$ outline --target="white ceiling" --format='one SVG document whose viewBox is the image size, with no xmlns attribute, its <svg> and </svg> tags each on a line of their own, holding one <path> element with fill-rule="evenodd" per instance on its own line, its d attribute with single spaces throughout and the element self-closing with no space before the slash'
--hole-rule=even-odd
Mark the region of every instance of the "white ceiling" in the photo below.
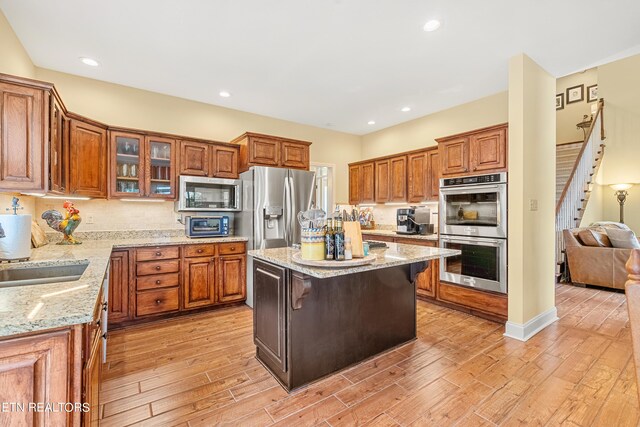
<svg viewBox="0 0 640 427">
<path fill-rule="evenodd" d="M 473 0 L 125 0 L 0 0 L 0 7 L 37 66 L 335 130 L 364 134 L 507 89 L 507 59 L 523 51 L 558 78 L 617 56 L 640 52 L 640 0 L 489 0 L 482 2 Z M 442 28 L 429 34 L 421 29 L 426 21 L 435 17 L 442 21 Z M 96 69 L 86 66 L 77 59 L 82 56 L 96 58 L 102 65 Z M 233 96 L 223 99 L 217 94 L 227 89 Z M 404 106 L 411 106 L 411 112 L 400 112 Z"/>
</svg>

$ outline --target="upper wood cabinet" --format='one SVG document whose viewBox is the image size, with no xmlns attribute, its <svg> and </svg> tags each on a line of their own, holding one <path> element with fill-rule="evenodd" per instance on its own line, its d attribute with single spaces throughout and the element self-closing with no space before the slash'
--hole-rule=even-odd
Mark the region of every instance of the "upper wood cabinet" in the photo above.
<svg viewBox="0 0 640 427">
<path fill-rule="evenodd" d="M 109 193 L 111 197 L 140 197 L 145 195 L 145 156 L 144 135 L 140 134 L 117 131 L 109 131 L 110 147 L 110 163 L 109 170 L 110 182 Z"/>
<path fill-rule="evenodd" d="M 349 166 L 349 204 L 371 203 L 375 202 L 375 162 L 368 162 Z"/>
<path fill-rule="evenodd" d="M 47 191 L 48 156 L 46 150 L 48 140 L 50 107 L 49 102 L 49 91 L 44 88 L 32 86 L 30 81 L 15 78 L 0 74 L 0 191 Z"/>
<path fill-rule="evenodd" d="M 106 128 L 72 117 L 70 128 L 69 193 L 73 195 L 101 198 L 107 198 L 107 135 Z"/>
<path fill-rule="evenodd" d="M 50 130 L 49 135 L 50 139 L 49 150 L 49 190 L 54 193 L 63 194 L 67 191 L 68 175 L 68 165 L 69 133 L 70 121 L 66 116 L 61 102 L 54 91 L 51 97 L 50 107 Z"/>
<path fill-rule="evenodd" d="M 309 150 L 310 142 L 248 132 L 231 141 L 231 143 L 240 145 L 239 160 L 240 172 L 244 172 L 251 166 L 265 166 L 291 168 L 309 170 Z"/>
<path fill-rule="evenodd" d="M 180 175 L 184 175 L 203 176 L 234 179 L 238 177 L 239 147 L 223 143 L 210 143 L 204 142 L 184 140 L 180 142 Z"/>
<path fill-rule="evenodd" d="M 427 188 L 428 192 L 427 196 L 427 200 L 438 200 L 439 196 L 439 188 L 440 184 L 441 170 L 439 154 L 439 150 L 435 147 L 427 151 L 429 172 L 428 177 L 428 183 Z"/>
<path fill-rule="evenodd" d="M 239 148 L 219 145 L 210 145 L 211 157 L 210 175 L 214 177 L 236 179 L 238 175 Z"/>
<path fill-rule="evenodd" d="M 390 160 L 388 159 L 381 160 L 375 161 L 375 198 L 375 202 L 379 203 L 390 202 Z"/>
<path fill-rule="evenodd" d="M 209 144 L 200 142 L 188 141 L 182 140 L 184 141 L 180 141 L 180 175 L 205 176 L 209 176 Z"/>
<path fill-rule="evenodd" d="M 438 139 L 442 176 L 457 176 L 473 174 L 505 171 L 507 167 L 507 124 L 502 124 L 465 133 Z"/>
<path fill-rule="evenodd" d="M 505 125 L 497 128 L 493 128 L 482 132 L 475 133 L 470 136 L 470 168 L 472 172 L 478 172 L 502 170 L 506 169 L 507 163 L 507 129 Z"/>
<path fill-rule="evenodd" d="M 178 144 L 175 139 L 150 135 L 145 135 L 145 196 L 148 197 L 175 200 L 177 194 L 176 189 L 177 170 L 176 153 Z"/>
<path fill-rule="evenodd" d="M 380 203 L 406 201 L 407 193 L 407 157 L 404 155 L 381 160 L 375 161 L 375 202 Z"/>
<path fill-rule="evenodd" d="M 429 170 L 428 155 L 426 149 L 425 151 L 413 153 L 407 156 L 407 164 L 408 168 L 407 181 L 407 201 L 411 203 L 420 202 L 426 200 L 429 190 L 429 178 L 428 180 Z"/>
</svg>

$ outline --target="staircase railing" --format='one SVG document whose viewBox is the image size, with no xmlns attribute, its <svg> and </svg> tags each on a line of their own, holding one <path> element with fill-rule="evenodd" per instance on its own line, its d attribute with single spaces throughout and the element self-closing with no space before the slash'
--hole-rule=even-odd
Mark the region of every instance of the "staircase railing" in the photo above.
<svg viewBox="0 0 640 427">
<path fill-rule="evenodd" d="M 556 260 L 558 268 L 563 263 L 565 246 L 563 236 L 563 230 L 578 227 L 590 196 L 591 190 L 604 153 L 604 118 L 603 114 L 604 100 L 601 99 L 598 104 L 598 109 L 587 133 L 583 144 L 556 206 Z"/>
</svg>

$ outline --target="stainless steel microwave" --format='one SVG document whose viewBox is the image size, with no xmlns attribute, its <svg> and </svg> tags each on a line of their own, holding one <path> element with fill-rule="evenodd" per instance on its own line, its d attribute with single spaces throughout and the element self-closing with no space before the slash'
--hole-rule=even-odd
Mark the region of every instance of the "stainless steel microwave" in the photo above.
<svg viewBox="0 0 640 427">
<path fill-rule="evenodd" d="M 187 216 L 185 223 L 185 230 L 187 237 L 193 238 L 204 237 L 209 237 L 228 236 L 230 228 L 229 223 L 229 216 Z"/>
<path fill-rule="evenodd" d="M 231 212 L 241 211 L 242 191 L 242 181 L 240 180 L 213 178 L 186 176 L 180 176 L 179 183 L 179 195 L 177 205 L 177 211 L 182 212 L 228 211 Z"/>
</svg>

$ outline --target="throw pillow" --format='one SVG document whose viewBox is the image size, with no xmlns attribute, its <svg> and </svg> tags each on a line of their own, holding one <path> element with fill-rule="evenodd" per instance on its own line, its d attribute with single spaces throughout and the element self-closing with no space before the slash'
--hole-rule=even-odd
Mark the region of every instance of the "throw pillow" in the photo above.
<svg viewBox="0 0 640 427">
<path fill-rule="evenodd" d="M 617 229 L 630 230 L 630 228 L 625 224 L 617 222 L 609 221 L 599 221 L 591 224 L 590 227 L 600 227 L 603 229 L 610 229 L 612 228 Z"/>
<path fill-rule="evenodd" d="M 640 249 L 640 243 L 633 232 L 632 230 L 616 229 L 611 228 L 607 230 L 607 234 L 614 248 L 631 249 Z"/>
<path fill-rule="evenodd" d="M 606 234 L 606 233 L 598 231 L 594 229 L 588 228 L 579 231 L 578 235 L 584 246 L 603 247 L 612 247 L 610 240 Z"/>
</svg>

